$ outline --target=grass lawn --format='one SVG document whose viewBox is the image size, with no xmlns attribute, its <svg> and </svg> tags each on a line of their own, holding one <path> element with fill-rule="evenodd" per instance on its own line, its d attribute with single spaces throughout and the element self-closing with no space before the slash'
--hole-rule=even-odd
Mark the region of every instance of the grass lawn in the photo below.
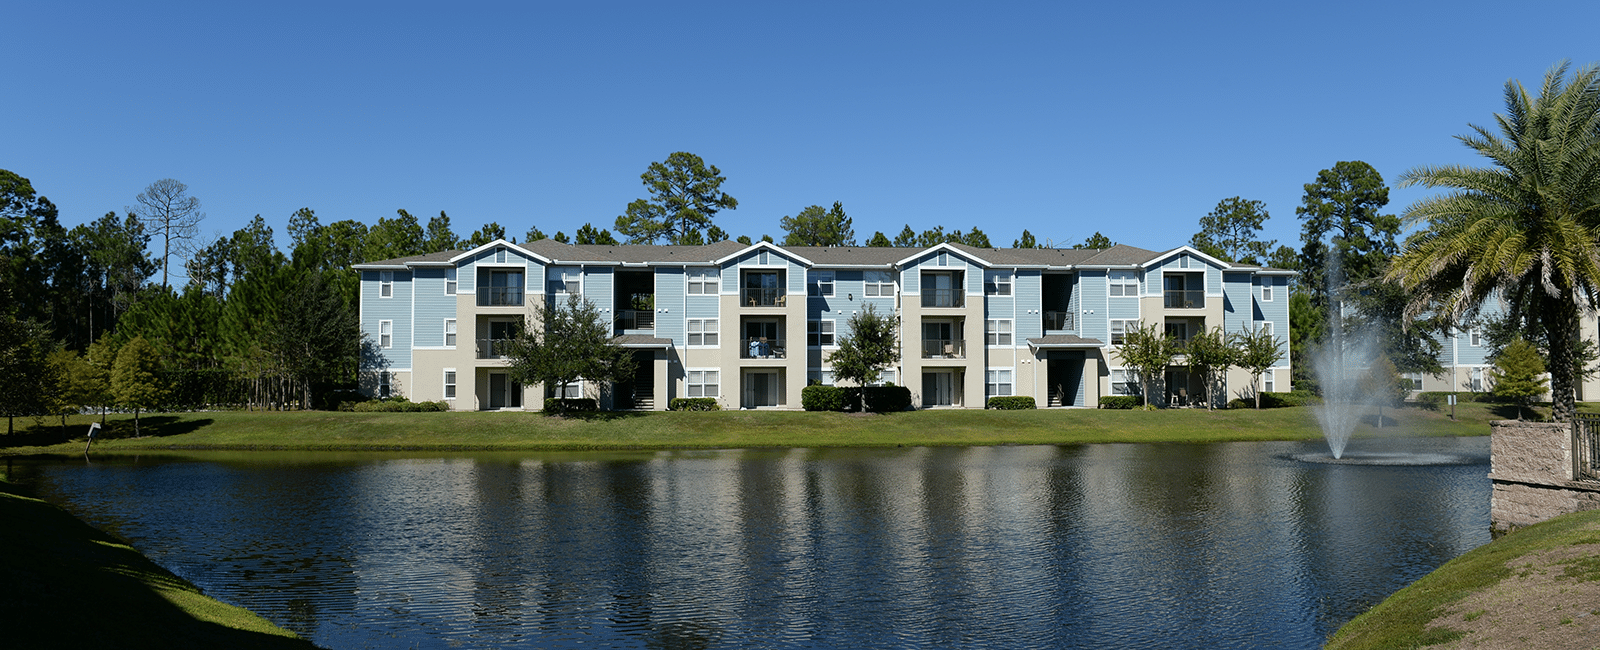
<svg viewBox="0 0 1600 650">
<path fill-rule="evenodd" d="M 55 506 L 21 495 L 17 487 L 0 480 L 0 570 L 0 646 L 18 648 L 258 648 L 307 649 L 315 646 L 248 611 L 204 596 L 198 588 L 167 571 L 133 549 L 82 522 Z"/>
<path fill-rule="evenodd" d="M 1403 589 L 1340 628 L 1326 649 L 1409 648 L 1446 643 L 1460 638 L 1469 647 L 1481 641 L 1492 647 L 1588 648 L 1596 646 L 1587 616 L 1600 614 L 1600 602 L 1594 599 L 1600 588 L 1600 557 L 1593 553 L 1600 540 L 1600 510 L 1570 514 L 1524 528 L 1464 554 Z"/>
<path fill-rule="evenodd" d="M 1198 442 L 1313 439 L 1321 436 L 1311 408 L 1293 407 L 1259 410 L 1174 409 L 1149 411 L 1071 409 L 1018 411 L 932 410 L 876 415 L 781 411 L 605 413 L 553 418 L 530 412 L 370 413 L 332 412 L 251 412 L 229 411 L 145 415 L 142 419 L 143 438 L 132 438 L 132 417 L 111 415 L 109 432 L 93 445 L 95 454 L 156 449 L 419 450 L 569 450 L 881 446 L 922 446 L 1136 442 Z M 1375 409 L 1369 410 L 1355 435 L 1486 436 L 1489 421 L 1516 417 L 1511 407 L 1478 403 L 1459 404 L 1455 421 L 1447 410 L 1436 412 L 1417 408 L 1385 409 L 1383 430 L 1378 429 Z M 39 424 L 30 419 L 18 421 L 19 431 L 0 438 L 0 454 L 83 453 L 87 424 L 96 418 L 75 416 L 64 429 L 55 418 Z"/>
</svg>

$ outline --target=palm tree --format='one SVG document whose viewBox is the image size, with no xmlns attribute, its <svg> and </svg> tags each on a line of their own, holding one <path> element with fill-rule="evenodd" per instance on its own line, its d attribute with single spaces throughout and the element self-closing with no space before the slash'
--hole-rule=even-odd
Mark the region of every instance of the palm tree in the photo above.
<svg viewBox="0 0 1600 650">
<path fill-rule="evenodd" d="M 1600 71 L 1592 65 L 1577 71 L 1568 82 L 1568 63 L 1562 62 L 1547 72 L 1538 97 L 1532 99 L 1518 81 L 1508 81 L 1505 90 L 1506 114 L 1495 115 L 1500 134 L 1469 124 L 1474 133 L 1457 138 L 1495 164 L 1487 168 L 1460 166 L 1418 167 L 1400 176 L 1400 187 L 1448 188 L 1450 192 L 1414 203 L 1403 214 L 1407 227 L 1420 226 L 1386 273 L 1410 294 L 1405 314 L 1407 322 L 1429 314 L 1440 314 L 1458 323 L 1477 315 L 1486 301 L 1498 295 L 1514 313 L 1537 320 L 1548 332 L 1554 420 L 1570 422 L 1575 413 L 1574 386 L 1578 374 L 1576 354 L 1580 310 L 1595 304 L 1600 283 L 1600 137 Z"/>
</svg>

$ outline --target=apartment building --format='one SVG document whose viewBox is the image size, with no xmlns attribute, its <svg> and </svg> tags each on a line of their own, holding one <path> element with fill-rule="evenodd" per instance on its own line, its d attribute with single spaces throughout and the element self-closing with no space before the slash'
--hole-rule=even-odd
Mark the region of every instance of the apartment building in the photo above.
<svg viewBox="0 0 1600 650">
<path fill-rule="evenodd" d="M 980 249 L 952 243 L 927 248 L 795 247 L 726 241 L 702 246 L 581 246 L 542 240 L 523 244 L 498 241 L 475 248 L 361 264 L 361 321 L 366 340 L 364 389 L 375 395 L 449 401 L 456 410 L 537 410 L 548 395 L 543 386 L 521 386 L 506 373 L 506 341 L 548 301 L 581 294 L 612 324 L 617 343 L 632 350 L 640 370 L 631 385 L 569 385 L 567 397 L 594 397 L 609 409 L 663 410 L 677 397 L 713 397 L 726 409 L 799 409 L 801 388 L 812 382 L 833 384 L 829 355 L 848 333 L 849 318 L 869 306 L 896 319 L 903 358 L 882 380 L 910 388 L 916 405 L 927 408 L 983 408 L 991 395 L 1031 395 L 1041 407 L 1094 407 L 1102 395 L 1135 394 L 1139 388 L 1116 354 L 1124 334 L 1142 322 L 1156 322 L 1180 341 L 1219 324 L 1231 332 L 1267 328 L 1284 343 L 1280 362 L 1261 377 L 1266 391 L 1289 390 L 1288 283 L 1293 271 L 1226 263 L 1187 247 L 1158 252 L 1120 245 L 1107 249 Z M 1180 405 L 1198 402 L 1205 392 L 1200 378 L 1190 376 L 1180 355 L 1153 401 Z M 1227 379 L 1228 398 L 1251 395 L 1252 377 L 1235 369 Z"/>
</svg>

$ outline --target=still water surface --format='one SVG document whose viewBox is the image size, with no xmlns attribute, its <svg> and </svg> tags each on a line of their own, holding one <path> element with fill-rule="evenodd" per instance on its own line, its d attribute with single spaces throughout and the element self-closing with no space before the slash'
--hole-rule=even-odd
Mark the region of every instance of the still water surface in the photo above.
<svg viewBox="0 0 1600 650">
<path fill-rule="evenodd" d="M 92 523 L 130 540 L 140 550 L 222 600 L 243 605 L 325 647 L 963 648 L 1318 647 L 1337 626 L 1432 569 L 1489 539 L 1487 437 L 1393 443 L 1461 459 L 1461 464 L 1434 466 L 1346 466 L 1299 462 L 1293 456 L 1324 449 L 1320 442 L 607 453 L 360 454 L 220 453 L 49 462 L 13 461 L 8 473 Z"/>
</svg>

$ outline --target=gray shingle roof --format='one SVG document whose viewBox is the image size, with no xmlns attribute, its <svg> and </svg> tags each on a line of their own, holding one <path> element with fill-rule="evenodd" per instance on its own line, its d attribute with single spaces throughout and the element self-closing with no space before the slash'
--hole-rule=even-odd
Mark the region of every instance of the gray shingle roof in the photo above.
<svg viewBox="0 0 1600 650">
<path fill-rule="evenodd" d="M 1097 339 L 1080 337 L 1073 335 L 1048 335 L 1043 337 L 1026 339 L 1030 346 L 1037 348 L 1062 347 L 1101 347 L 1105 344 Z"/>
</svg>

